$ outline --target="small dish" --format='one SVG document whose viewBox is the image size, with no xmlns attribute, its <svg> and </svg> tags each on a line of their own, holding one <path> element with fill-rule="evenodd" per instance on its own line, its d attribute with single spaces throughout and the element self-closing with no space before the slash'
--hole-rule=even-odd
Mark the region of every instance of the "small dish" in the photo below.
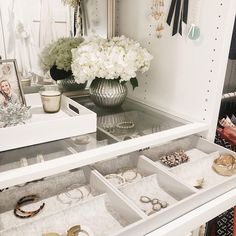
<svg viewBox="0 0 236 236">
<path fill-rule="evenodd" d="M 225 176 L 231 176 L 235 174 L 236 174 L 236 159 L 233 155 L 229 154 L 221 154 L 220 157 L 214 160 L 212 167 L 218 174 Z"/>
</svg>

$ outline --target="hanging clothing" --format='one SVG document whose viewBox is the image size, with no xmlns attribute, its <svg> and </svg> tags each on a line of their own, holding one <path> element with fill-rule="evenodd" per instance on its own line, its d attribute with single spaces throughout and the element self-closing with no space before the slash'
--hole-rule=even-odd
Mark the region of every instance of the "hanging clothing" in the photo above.
<svg viewBox="0 0 236 236">
<path fill-rule="evenodd" d="M 231 209 L 223 213 L 217 217 L 213 219 L 207 223 L 206 232 L 206 236 L 235 236 L 234 231 L 234 208 L 231 208 Z"/>
<path fill-rule="evenodd" d="M 53 7 L 53 1 L 43 0 L 41 0 L 40 20 L 39 41 L 39 47 L 42 48 L 46 45 L 56 40 L 56 37 L 54 29 L 55 28 L 54 24 Z"/>
<path fill-rule="evenodd" d="M 234 25 L 232 38 L 231 43 L 229 55 L 229 59 L 234 60 L 236 60 L 236 16 L 235 19 Z"/>
</svg>

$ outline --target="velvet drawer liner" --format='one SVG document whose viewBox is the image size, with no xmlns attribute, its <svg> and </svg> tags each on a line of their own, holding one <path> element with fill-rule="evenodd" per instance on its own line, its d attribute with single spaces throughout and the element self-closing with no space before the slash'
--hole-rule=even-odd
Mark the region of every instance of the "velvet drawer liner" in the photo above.
<svg viewBox="0 0 236 236">
<path fill-rule="evenodd" d="M 143 178 L 132 181 L 124 184 L 116 185 L 108 180 L 106 180 L 107 184 L 116 191 L 123 196 L 124 199 L 142 212 L 150 209 L 150 204 L 146 205 L 140 202 L 140 196 L 144 195 L 152 198 L 156 197 L 169 203 L 169 206 L 150 216 L 145 215 L 144 219 L 127 227 L 125 233 L 120 235 L 136 235 L 132 232 L 138 232 L 142 235 L 169 222 L 187 212 L 197 207 L 235 187 L 235 176 L 229 177 L 217 175 L 211 167 L 212 161 L 222 153 L 227 153 L 236 154 L 219 146 L 209 142 L 196 136 L 189 136 L 189 137 L 178 139 L 156 147 L 143 152 L 132 153 L 128 155 L 119 157 L 106 161 L 94 164 L 92 167 L 97 170 L 102 178 L 109 174 L 116 174 L 127 167 L 142 174 Z M 190 157 L 189 161 L 173 168 L 170 168 L 162 164 L 159 159 L 163 155 L 177 150 L 182 148 Z M 195 179 L 204 178 L 205 181 L 202 189 L 197 189 L 193 187 Z M 200 169 L 204 166 L 205 170 Z"/>
<path fill-rule="evenodd" d="M 124 227 L 130 223 L 126 220 L 114 209 L 112 201 L 107 194 L 103 194 L 80 204 L 78 204 L 63 210 L 53 215 L 45 217 L 42 217 L 39 219 L 11 229 L 6 231 L 1 231 L 1 236 L 28 235 L 40 236 L 44 233 L 52 232 L 56 232 L 61 235 L 65 235 L 66 231 L 71 227 L 75 225 L 80 224 L 82 227 L 85 226 L 91 230 L 94 234 L 98 236 L 111 235 L 120 230 Z"/>
<path fill-rule="evenodd" d="M 40 235 L 47 232 L 57 232 L 61 234 L 74 225 L 78 223 L 90 228 L 94 233 L 94 235 L 119 235 L 125 234 L 126 226 L 145 218 L 146 216 L 136 203 L 132 201 L 132 194 L 138 194 L 133 192 L 127 196 L 123 191 L 116 188 L 96 170 L 85 167 L 85 168 L 64 174 L 59 175 L 54 178 L 49 178 L 44 181 L 36 183 L 32 183 L 22 187 L 10 189 L 2 193 L 2 201 L 6 201 L 10 193 L 13 197 L 9 198 L 9 202 L 7 207 L 8 211 L 4 212 L 0 215 L 1 236 L 16 235 Z M 163 188 L 162 194 L 171 198 L 170 204 L 174 203 L 194 193 L 192 189 L 177 181 L 155 166 L 150 160 L 142 156 L 137 158 L 137 152 L 132 158 L 123 157 L 123 159 L 129 167 L 128 160 L 139 166 L 146 177 L 134 183 L 127 184 L 127 187 L 135 184 L 145 190 L 149 194 L 149 188 L 143 188 L 143 183 L 147 182 L 149 187 L 155 185 L 158 181 L 157 187 Z M 40 203 L 45 202 L 45 208 L 37 216 L 27 219 L 19 219 L 14 216 L 12 210 L 8 209 L 13 207 L 12 202 L 14 203 L 22 196 L 33 193 L 37 193 L 44 198 L 39 202 L 28 205 L 23 209 L 34 209 L 38 207 Z M 71 205 L 64 204 L 58 201 L 55 194 L 61 193 L 63 189 L 65 190 L 66 186 L 74 186 L 81 185 L 85 186 L 90 185 L 93 194 L 87 199 L 79 202 L 73 201 Z M 74 190 L 70 190 L 71 195 L 75 194 Z M 50 198 L 46 195 L 50 191 Z M 42 189 L 45 191 L 43 196 Z M 154 181 L 156 178 L 157 182 Z"/>
<path fill-rule="evenodd" d="M 32 183 L 22 187 L 17 187 L 7 190 L 0 194 L 1 203 L 6 202 L 5 210 L 1 207 L 0 222 L 0 236 L 29 235 L 40 236 L 44 233 L 51 232 L 56 232 L 63 236 L 68 229 L 74 225 L 79 224 L 88 228 L 96 235 L 100 236 L 117 234 L 115 233 L 122 231 L 124 227 L 135 222 L 139 221 L 142 217 L 119 196 L 111 190 L 107 186 L 97 173 L 88 167 L 63 174 L 57 176 L 53 178 L 49 178 L 42 182 Z M 19 219 L 14 216 L 12 208 L 17 200 L 23 196 L 34 193 L 38 194 L 42 197 L 41 201 L 22 207 L 27 210 L 35 209 L 44 202 L 45 206 L 43 210 L 33 218 L 25 219 Z M 59 201 L 56 195 L 65 191 L 67 186 L 75 188 L 80 185 L 87 190 L 91 189 L 91 195 L 83 201 L 72 200 L 72 204 L 64 204 Z M 78 196 L 78 190 L 73 190 L 68 191 L 72 197 Z M 65 202 L 69 200 L 62 195 L 61 199 Z M 49 191 L 51 196 L 49 198 L 48 193 Z M 45 191 L 43 194 L 42 189 Z"/>
</svg>

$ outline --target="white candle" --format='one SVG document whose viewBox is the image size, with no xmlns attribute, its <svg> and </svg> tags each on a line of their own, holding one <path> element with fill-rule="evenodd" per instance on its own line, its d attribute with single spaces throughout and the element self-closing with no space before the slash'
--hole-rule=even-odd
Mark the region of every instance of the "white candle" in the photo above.
<svg viewBox="0 0 236 236">
<path fill-rule="evenodd" d="M 56 91 L 46 90 L 41 92 L 41 98 L 43 106 L 44 111 L 48 113 L 54 113 L 59 111 L 60 110 L 61 100 L 61 93 L 60 91 Z"/>
</svg>

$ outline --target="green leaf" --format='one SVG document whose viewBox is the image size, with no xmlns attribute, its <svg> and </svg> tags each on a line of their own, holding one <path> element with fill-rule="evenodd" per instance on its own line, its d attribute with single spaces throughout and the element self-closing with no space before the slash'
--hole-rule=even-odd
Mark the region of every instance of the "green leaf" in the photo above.
<svg viewBox="0 0 236 236">
<path fill-rule="evenodd" d="M 120 82 L 122 85 L 126 84 L 127 81 L 122 81 Z"/>
<path fill-rule="evenodd" d="M 137 86 L 138 88 L 138 80 L 136 78 L 132 78 L 131 77 L 130 82 L 133 88 L 133 91 Z"/>
</svg>

